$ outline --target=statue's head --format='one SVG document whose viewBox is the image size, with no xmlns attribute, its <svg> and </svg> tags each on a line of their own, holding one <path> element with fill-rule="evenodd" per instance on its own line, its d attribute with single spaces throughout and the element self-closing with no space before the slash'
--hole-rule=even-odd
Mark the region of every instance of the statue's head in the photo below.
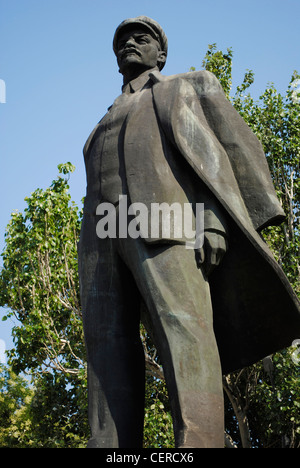
<svg viewBox="0 0 300 468">
<path fill-rule="evenodd" d="M 113 49 L 116 55 L 120 71 L 124 76 L 128 71 L 128 69 L 134 69 L 142 71 L 156 67 L 161 71 L 164 66 L 166 61 L 168 46 L 167 38 L 161 26 L 154 20 L 145 16 L 138 16 L 140 17 L 127 19 L 120 24 L 116 30 L 113 41 Z"/>
</svg>

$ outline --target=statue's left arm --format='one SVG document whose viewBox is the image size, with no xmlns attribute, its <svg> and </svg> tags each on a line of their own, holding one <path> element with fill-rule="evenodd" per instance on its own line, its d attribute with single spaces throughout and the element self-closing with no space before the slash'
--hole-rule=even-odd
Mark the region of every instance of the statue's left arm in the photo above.
<svg viewBox="0 0 300 468">
<path fill-rule="evenodd" d="M 240 223 L 247 229 L 254 229 L 258 231 L 269 225 L 279 224 L 284 220 L 285 216 L 276 194 L 267 161 L 261 143 L 246 123 L 226 97 L 218 80 L 212 73 L 205 71 L 199 71 L 169 77 L 153 87 L 153 92 L 158 116 L 165 132 L 196 172 L 233 218 Z"/>
<path fill-rule="evenodd" d="M 200 80 L 196 81 L 194 88 L 196 92 L 207 122 L 218 140 L 226 151 L 239 186 L 240 192 L 252 221 L 255 230 L 260 231 L 266 226 L 279 224 L 284 221 L 285 215 L 276 194 L 266 157 L 261 143 L 251 129 L 226 97 L 224 92 L 218 80 L 212 73 L 204 71 Z"/>
<path fill-rule="evenodd" d="M 223 214 L 232 218 L 248 230 L 259 231 L 266 226 L 281 223 L 284 218 L 284 213 L 277 198 L 264 152 L 260 142 L 226 97 L 217 78 L 211 73 L 204 71 L 190 73 L 162 79 L 153 89 L 154 99 L 158 116 L 163 129 L 205 184 L 213 198 L 217 199 L 223 209 L 220 213 L 220 224 L 223 225 Z M 203 248 L 199 255 L 199 262 L 205 262 L 209 269 L 220 262 L 227 245 L 226 228 L 220 230 L 208 229 Z"/>
</svg>

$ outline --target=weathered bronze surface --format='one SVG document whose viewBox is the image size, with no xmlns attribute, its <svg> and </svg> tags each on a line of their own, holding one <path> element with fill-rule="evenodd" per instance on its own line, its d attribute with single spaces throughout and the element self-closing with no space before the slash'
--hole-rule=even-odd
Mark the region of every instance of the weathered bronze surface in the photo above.
<svg viewBox="0 0 300 468">
<path fill-rule="evenodd" d="M 89 414 L 91 430 L 90 447 L 142 447 L 144 400 L 144 358 L 139 332 L 141 301 L 146 305 L 145 323 L 153 336 L 162 361 L 171 404 L 176 447 L 223 447 L 223 407 L 222 374 L 244 367 L 279 349 L 289 346 L 300 334 L 299 302 L 287 280 L 259 233 L 265 227 L 283 222 L 284 214 L 276 195 L 261 144 L 226 98 L 218 81 L 210 72 L 203 71 L 167 76 L 160 73 L 165 63 L 168 49 L 165 33 L 155 21 L 145 16 L 123 21 L 116 31 L 113 45 L 120 71 L 124 77 L 123 91 L 90 135 L 84 148 L 87 179 L 87 190 L 79 249 L 79 271 L 85 335 L 88 358 Z M 97 207 L 105 202 L 116 208 L 117 220 L 121 223 L 120 196 L 127 197 L 129 204 L 140 203 L 150 211 L 154 203 L 188 204 L 204 203 L 204 245 L 196 250 L 186 248 L 186 239 L 172 231 L 151 238 L 151 216 L 147 220 L 149 231 L 144 237 L 111 236 L 101 240 L 97 235 Z"/>
</svg>

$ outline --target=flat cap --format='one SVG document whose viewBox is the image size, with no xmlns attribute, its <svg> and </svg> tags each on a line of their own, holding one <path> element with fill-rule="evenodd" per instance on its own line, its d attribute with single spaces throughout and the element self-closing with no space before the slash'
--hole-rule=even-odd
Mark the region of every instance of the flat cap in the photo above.
<svg viewBox="0 0 300 468">
<path fill-rule="evenodd" d="M 117 28 L 114 35 L 113 42 L 113 49 L 116 55 L 117 53 L 117 46 L 118 40 L 121 30 L 128 26 L 132 25 L 136 25 L 141 26 L 149 30 L 149 31 L 158 41 L 161 47 L 161 50 L 167 54 L 168 48 L 168 43 L 167 38 L 163 30 L 159 24 L 154 20 L 146 16 L 139 16 L 135 18 L 130 18 L 123 21 Z"/>
</svg>

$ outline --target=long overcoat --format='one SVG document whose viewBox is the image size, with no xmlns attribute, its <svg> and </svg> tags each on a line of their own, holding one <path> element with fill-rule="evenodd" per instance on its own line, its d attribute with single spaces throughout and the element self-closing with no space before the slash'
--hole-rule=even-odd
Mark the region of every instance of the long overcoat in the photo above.
<svg viewBox="0 0 300 468">
<path fill-rule="evenodd" d="M 204 183 L 210 192 L 224 208 L 229 220 L 229 249 L 220 265 L 209 278 L 214 314 L 214 327 L 224 374 L 249 365 L 276 351 L 292 345 L 293 340 L 300 338 L 300 311 L 299 302 L 288 280 L 267 246 L 260 233 L 263 228 L 283 222 L 285 215 L 276 195 L 265 155 L 260 142 L 226 97 L 219 82 L 213 74 L 203 71 L 165 77 L 155 71 L 149 74 L 153 84 L 149 102 L 139 103 L 130 112 L 127 118 L 124 142 L 124 156 L 128 189 L 132 203 L 172 202 L 172 188 L 163 183 L 168 179 L 164 176 L 163 155 L 171 154 L 184 158 L 199 179 L 199 185 Z M 97 126 L 85 146 L 85 157 L 87 163 L 92 142 L 97 133 Z M 154 194 L 152 180 L 157 177 Z"/>
</svg>

